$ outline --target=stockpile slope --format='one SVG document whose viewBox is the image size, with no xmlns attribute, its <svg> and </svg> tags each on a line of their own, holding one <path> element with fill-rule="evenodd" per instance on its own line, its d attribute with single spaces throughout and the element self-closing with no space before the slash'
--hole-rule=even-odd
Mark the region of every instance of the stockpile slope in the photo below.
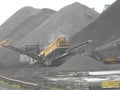
<svg viewBox="0 0 120 90">
<path fill-rule="evenodd" d="M 13 42 L 15 44 L 22 39 L 37 27 L 40 25 L 42 24 L 40 23 L 42 23 L 51 15 L 55 12 L 56 11 L 54 11 L 50 9 L 41 9 L 41 12 L 38 13 L 33 15 L 26 19 L 21 23 L 7 35 L 6 36 L 5 38 L 10 38 Z"/>
<path fill-rule="evenodd" d="M 95 71 L 110 70 L 114 70 L 115 68 L 115 70 L 119 68 L 120 68 L 119 64 L 113 65 L 106 65 L 90 57 L 83 56 L 79 55 L 74 55 L 76 56 L 71 57 L 68 61 L 56 69 L 56 71 L 84 71 L 82 72 L 87 71 Z"/>
<path fill-rule="evenodd" d="M 67 36 L 65 37 L 69 38 L 75 34 L 77 32 L 82 29 L 91 22 L 94 18 L 98 16 L 98 13 L 91 9 L 83 5 L 80 5 L 82 4 L 75 2 L 77 3 L 74 3 L 63 8 L 54 14 L 50 16 L 47 20 L 33 31 L 18 43 L 17 46 L 29 44 L 39 43 L 40 45 L 40 49 L 42 46 L 42 48 L 46 47 L 49 43 L 55 39 L 60 36 Z"/>
<path fill-rule="evenodd" d="M 21 22 L 21 26 L 17 27 L 20 29 L 17 30 L 17 28 L 13 32 L 9 33 L 9 36 L 5 36 L 14 39 L 12 40 L 14 44 L 15 45 L 20 48 L 27 44 L 35 44 L 40 43 L 40 49 L 42 45 L 43 47 L 43 48 L 54 39 L 60 35 L 64 35 L 68 37 L 68 38 L 75 34 L 76 32 L 84 27 L 89 23 L 96 17 L 97 17 L 98 13 L 91 9 L 85 6 L 80 4 L 81 3 L 72 3 L 74 4 L 65 7 L 59 11 L 52 15 L 41 24 L 37 26 L 36 25 L 33 31 L 33 26 L 36 21 L 37 20 L 39 21 L 39 19 L 34 19 L 31 20 L 31 24 L 29 24 L 30 22 L 30 17 L 27 21 L 26 19 L 26 23 Z M 11 51 L 7 52 L 9 53 L 4 54 L 4 53 L 0 55 L 1 61 L 4 65 L 8 66 L 12 66 L 18 64 L 20 64 L 18 60 L 19 60 L 19 54 Z M 29 34 L 25 36 L 26 30 L 26 29 L 30 31 L 31 30 L 32 30 Z M 51 11 L 47 10 L 48 9 L 43 9 L 44 13 L 48 12 L 51 13 Z M 14 32 L 15 35 L 13 36 L 12 36 Z M 26 26 L 29 25 L 30 27 Z M 22 30 L 22 32 L 19 31 Z M 25 38 L 22 37 L 26 36 L 25 37 Z M 20 42 L 17 41 L 21 40 L 20 41 Z M 25 28 L 24 30 L 22 29 Z M 34 17 L 36 18 L 36 16 Z M 24 35 L 23 33 L 24 31 Z M 22 36 L 23 34 L 24 36 Z M 44 14 L 43 15 L 44 17 Z M 15 39 L 16 38 L 18 39 Z"/>
<path fill-rule="evenodd" d="M 45 48 L 52 40 L 57 39 L 55 38 L 61 35 L 64 35 L 68 37 L 68 38 L 73 35 L 80 29 L 81 29 L 87 25 L 89 23 L 98 15 L 98 13 L 91 9 L 85 6 L 80 4 L 81 3 L 72 3 L 74 4 L 65 7 L 59 11 L 52 15 L 44 22 L 40 25 L 28 35 L 24 38 L 15 46 L 20 47 L 21 47 L 27 44 L 27 45 L 30 44 L 35 44 L 39 43 L 40 47 Z M 13 62 L 11 61 L 17 61 L 19 65 L 18 59 L 20 58 L 18 57 L 16 57 L 15 52 L 12 56 L 12 52 L 11 54 L 10 52 L 8 56 L 7 53 L 5 58 L 3 55 L 2 59 L 5 60 L 9 59 L 11 64 L 8 65 L 15 64 L 17 63 Z M 11 56 L 13 57 L 10 57 Z"/>
<path fill-rule="evenodd" d="M 118 0 L 115 3 L 100 15 L 91 23 L 81 31 L 80 31 L 73 36 L 70 40 L 70 44 L 76 44 L 78 42 L 82 42 L 90 39 L 94 41 L 96 44 L 100 46 L 101 45 L 107 43 L 116 39 L 120 38 L 120 20 L 118 19 L 120 15 L 120 1 Z"/>
<path fill-rule="evenodd" d="M 56 11 L 54 11 L 49 9 L 41 9 L 43 10 L 39 10 L 39 12 L 33 14 L 27 18 L 25 19 L 10 32 L 4 37 L 4 39 L 6 38 L 10 38 L 12 40 L 12 44 L 14 45 L 22 39 L 27 35 L 33 30 L 37 27 L 43 22 L 52 14 Z M 5 65 L 9 65 L 17 63 L 19 58 L 19 54 L 15 52 L 9 50 L 3 49 L 1 51 L 0 49 L 0 54 L 1 62 Z M 21 14 L 19 17 L 21 16 L 21 18 L 23 17 Z M 32 12 L 34 12 L 37 10 L 35 9 L 33 10 L 36 10 Z M 17 18 L 15 18 L 16 20 L 17 22 Z M 25 13 L 28 14 L 30 13 Z"/>
<path fill-rule="evenodd" d="M 72 44 L 73 45 L 90 39 L 94 41 L 95 41 L 95 43 L 99 46 L 106 43 L 114 40 L 120 38 L 120 20 L 118 19 L 120 15 L 120 10 L 119 12 L 120 6 L 120 2 L 119 0 L 117 1 L 109 8 L 105 11 L 91 23 L 81 31 L 74 35 L 70 40 L 69 44 Z M 113 70 L 120 69 L 120 65 L 118 64 L 109 65 L 105 65 L 89 57 L 81 56 L 77 55 L 75 56 L 74 56 L 69 60 L 58 68 L 57 70 L 59 70 L 57 71 L 61 70 L 65 71 L 63 70 L 69 71 L 69 70 L 73 71 L 71 70 L 77 71 L 77 70 L 81 71 L 85 71 L 90 70 L 90 71 L 107 70 Z M 110 51 L 114 53 L 114 50 Z M 79 55 L 79 52 L 78 53 Z"/>
<path fill-rule="evenodd" d="M 42 11 L 39 9 L 35 9 L 31 7 L 23 7 L 23 8 L 19 10 L 9 18 L 7 18 L 9 19 L 5 21 L 0 27 L 0 39 L 4 39 L 3 38 L 7 36 L 5 35 L 7 35 L 14 29 L 22 22 L 27 18 L 31 16 L 40 12 Z"/>
</svg>

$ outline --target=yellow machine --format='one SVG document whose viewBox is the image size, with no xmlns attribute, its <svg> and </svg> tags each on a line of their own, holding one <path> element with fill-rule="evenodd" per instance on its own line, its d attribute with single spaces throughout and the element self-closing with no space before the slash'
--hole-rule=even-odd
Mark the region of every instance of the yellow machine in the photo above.
<svg viewBox="0 0 120 90">
<path fill-rule="evenodd" d="M 60 37 L 58 38 L 49 45 L 48 46 L 47 48 L 46 48 L 37 55 L 34 55 L 34 53 L 29 52 L 15 47 L 11 45 L 11 40 L 9 39 L 4 40 L 0 42 L 0 47 L 4 47 L 10 49 L 14 51 L 16 51 L 22 54 L 24 54 L 33 58 L 32 63 L 32 64 L 37 63 L 41 63 L 45 65 L 46 66 L 48 66 L 52 64 L 52 62 L 56 61 L 54 60 L 56 56 L 56 55 L 60 55 L 60 54 L 64 53 L 67 48 L 67 39 L 66 41 L 65 37 Z"/>
<path fill-rule="evenodd" d="M 0 41 L 0 48 L 4 46 L 2 45 L 6 46 L 9 46 L 11 44 L 11 40 L 10 39 L 6 39 L 2 41 Z"/>
<path fill-rule="evenodd" d="M 32 62 L 30 59 L 30 63 L 32 64 L 39 63 L 40 65 L 47 66 L 55 65 L 55 64 L 59 65 L 59 62 L 60 64 L 62 60 L 61 59 L 66 57 L 72 54 L 73 54 L 73 52 L 77 49 L 89 44 L 90 42 L 91 44 L 92 40 L 89 40 L 82 43 L 74 46 L 75 47 L 69 48 L 68 49 L 67 42 L 67 41 L 65 37 L 60 37 L 58 38 L 49 45 L 44 49 L 37 55 L 35 55 L 35 54 L 25 50 L 21 49 L 18 48 L 11 45 L 11 40 L 9 39 L 4 40 L 0 42 L 0 47 L 2 47 L 15 51 L 28 56 L 32 58 Z"/>
<path fill-rule="evenodd" d="M 67 41 L 65 37 L 60 37 L 58 38 L 49 45 L 48 46 L 48 47 L 44 49 L 44 50 L 40 52 L 41 53 L 37 55 L 43 58 L 41 59 L 44 63 L 44 64 L 48 66 L 52 64 L 50 63 L 53 63 L 54 62 L 57 55 L 60 55 L 64 53 L 67 48 Z M 32 60 L 36 63 L 37 62 L 42 62 L 39 60 L 40 61 L 37 60 Z"/>
<path fill-rule="evenodd" d="M 67 48 L 67 41 L 65 37 L 60 37 L 55 40 L 49 45 L 48 46 L 48 47 L 41 51 L 38 55 L 40 58 L 41 56 L 41 60 L 35 59 L 33 59 L 33 63 L 39 63 L 37 62 L 41 63 L 42 62 L 47 66 L 51 65 L 53 61 L 54 63 L 56 56 L 56 55 L 60 55 L 60 54 L 64 53 Z"/>
<path fill-rule="evenodd" d="M 108 59 L 107 57 L 105 61 L 108 63 L 113 64 L 117 64 L 118 62 L 116 58 L 114 57 L 108 57 Z"/>
<path fill-rule="evenodd" d="M 115 88 L 113 89 L 117 88 L 120 88 L 120 80 L 109 80 L 105 81 L 102 81 L 101 84 L 102 88 L 112 89 Z"/>
<path fill-rule="evenodd" d="M 39 54 L 39 56 L 43 55 L 41 56 L 46 56 L 54 51 L 54 50 L 59 49 L 66 49 L 67 47 L 67 42 L 65 38 L 66 37 L 60 37 L 54 41 L 46 48 Z"/>
</svg>

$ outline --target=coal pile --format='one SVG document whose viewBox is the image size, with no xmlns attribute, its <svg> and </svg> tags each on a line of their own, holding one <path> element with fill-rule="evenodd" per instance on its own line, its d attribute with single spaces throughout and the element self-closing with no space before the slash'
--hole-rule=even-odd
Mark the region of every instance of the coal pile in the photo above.
<svg viewBox="0 0 120 90">
<path fill-rule="evenodd" d="M 115 40 L 119 38 L 120 38 L 120 20 L 118 19 L 120 14 L 120 10 L 119 12 L 120 6 L 120 1 L 118 0 L 115 3 L 100 15 L 91 23 L 86 27 L 82 30 L 73 36 L 70 40 L 69 44 L 74 46 L 76 44 L 80 43 L 84 41 L 91 40 L 89 39 L 93 40 L 96 45 L 99 46 L 103 45 L 107 43 Z M 77 55 L 73 57 L 57 69 L 58 71 L 61 70 L 59 71 L 63 70 L 61 71 L 67 70 L 65 71 L 74 70 L 72 71 L 77 70 L 84 71 L 89 70 L 87 71 L 91 70 L 90 71 L 94 70 L 98 71 L 96 70 L 113 70 L 120 69 L 120 68 L 119 64 L 107 65 L 103 65 L 102 63 L 98 62 L 95 60 L 89 57 L 86 57 Z M 113 51 L 113 48 L 108 48 L 110 49 L 105 51 L 108 51 L 102 55 L 104 55 L 108 56 L 108 54 L 112 56 L 113 55 L 117 54 L 118 56 L 119 49 L 117 48 L 118 49 L 116 52 L 115 48 L 116 49 L 115 47 Z M 79 54 L 79 50 L 80 51 L 79 49 L 77 53 Z"/>
<path fill-rule="evenodd" d="M 94 41 L 94 43 L 95 43 L 99 46 L 105 44 L 114 40 L 120 38 L 120 20 L 118 19 L 120 15 L 120 1 L 118 0 L 105 11 L 94 20 L 95 21 L 91 23 L 81 31 L 80 31 L 70 39 L 70 44 L 73 44 L 71 45 L 78 43 L 88 40 L 90 40 L 90 39 Z"/>
<path fill-rule="evenodd" d="M 44 48 L 50 43 L 58 37 L 61 36 L 66 36 L 68 39 L 74 35 L 74 34 L 82 29 L 91 22 L 92 22 L 92 20 L 98 16 L 98 13 L 91 9 L 83 5 L 80 5 L 82 4 L 75 2 L 77 3 L 74 3 L 63 8 L 54 14 L 52 15 L 44 22 L 38 27 L 34 30 L 28 35 L 20 41 L 17 45 L 18 46 L 24 45 L 23 46 L 27 44 L 39 43 L 40 47 Z"/>
<path fill-rule="evenodd" d="M 26 19 L 33 15 L 40 13 L 42 11 L 39 9 L 35 9 L 31 7 L 23 7 L 23 8 L 19 10 L 6 21 L 0 26 L 0 39 L 1 39 L 5 38 L 8 34 L 18 26 Z"/>
<path fill-rule="evenodd" d="M 11 38 L 14 46 L 18 47 L 19 48 L 26 46 L 24 45 L 38 44 L 40 45 L 40 49 L 42 49 L 46 47 L 49 43 L 55 39 L 60 36 L 66 36 L 69 41 L 69 46 L 73 46 L 80 43 L 85 42 L 83 41 L 93 40 L 94 44 L 91 44 L 91 46 L 95 44 L 96 46 L 94 47 L 98 47 L 112 41 L 117 39 L 120 38 L 119 33 L 120 35 L 120 22 L 119 18 L 120 14 L 120 1 L 118 0 L 115 3 L 105 11 L 99 15 L 98 13 L 91 9 L 79 3 L 74 3 L 63 8 L 57 12 L 54 11 L 49 9 L 43 9 L 35 11 L 36 13 L 33 14 L 28 17 L 24 18 L 20 23 L 10 30 L 4 37 L 0 37 L 3 39 L 7 38 Z M 18 60 L 19 60 L 19 54 L 15 52 L 9 51 L 4 49 L 4 51 L 0 52 L 0 58 L 2 65 L 8 66 L 12 68 L 10 71 L 10 69 L 6 71 L 4 70 L 0 70 L 1 74 L 3 72 L 4 75 L 8 75 L 10 77 L 23 80 L 34 81 L 39 82 L 40 80 L 40 75 L 45 76 L 46 72 L 55 71 L 84 71 L 88 71 L 115 70 L 119 70 L 120 68 L 120 64 L 106 65 L 90 57 L 85 56 L 81 56 L 81 50 L 78 50 L 74 56 L 70 57 L 68 57 L 66 62 L 62 65 L 56 68 L 57 67 L 40 67 L 36 66 L 34 67 L 30 67 L 24 64 L 20 64 Z M 104 54 L 109 55 L 114 53 L 114 54 L 119 53 L 118 49 L 117 52 L 115 53 L 116 50 L 113 48 L 109 48 L 109 49 L 106 54 L 104 51 Z M 12 21 L 13 17 L 6 22 L 12 22 Z M 9 24 L 10 28 L 13 24 Z M 13 22 L 16 23 L 14 20 Z M 15 20 L 17 19 L 16 17 Z"/>
<path fill-rule="evenodd" d="M 91 22 L 92 22 L 93 19 L 98 16 L 98 13 L 91 9 L 85 6 L 80 4 L 81 3 L 74 3 L 72 4 L 67 6 L 63 8 L 57 12 L 54 13 L 54 11 L 46 9 L 41 10 L 38 14 L 33 15 L 30 17 L 26 19 L 18 26 L 10 32 L 9 33 L 5 38 L 11 38 L 14 46 L 16 46 L 20 48 L 25 46 L 26 45 L 30 45 L 39 44 L 41 49 L 45 47 L 52 41 L 58 37 L 62 35 L 67 36 L 65 37 L 69 38 L 75 34 L 77 32 L 82 29 Z M 1 55 L 0 53 L 1 62 L 8 66 L 19 64 L 19 54 L 14 53 L 16 52 L 8 51 L 7 49 L 7 53 L 4 51 L 3 50 Z"/>
<path fill-rule="evenodd" d="M 40 12 L 31 16 L 20 23 L 17 27 L 7 34 L 4 38 L 10 38 L 12 39 L 15 46 L 20 48 L 26 45 L 37 44 L 39 44 L 42 49 L 46 47 L 49 43 L 58 37 L 62 35 L 67 37 L 69 40 L 69 44 L 70 46 L 74 46 L 74 45 L 91 39 L 92 40 L 98 45 L 96 46 L 100 46 L 114 40 L 119 38 L 120 29 L 119 25 L 120 23 L 119 19 L 120 13 L 119 8 L 120 10 L 120 1 L 116 1 L 113 5 L 101 14 L 99 15 L 98 13 L 91 9 L 79 3 L 74 3 L 63 8 L 57 12 L 47 9 L 40 10 Z M 105 65 L 100 62 L 97 61 L 92 58 L 84 56 L 80 56 L 78 51 L 78 55 L 69 58 L 69 60 L 55 70 L 59 71 L 63 71 L 61 70 L 68 71 L 91 71 L 106 70 L 119 69 L 119 64 L 113 65 Z M 17 67 L 19 65 L 20 67 L 19 60 L 19 56 L 20 55 L 15 52 L 9 51 L 7 50 L 0 54 L 1 62 L 6 66 L 13 66 Z M 23 32 L 20 31 L 22 30 Z"/>
<path fill-rule="evenodd" d="M 3 26 L 5 27 L 6 25 L 6 29 L 5 30 L 6 30 L 9 32 L 7 32 L 8 34 L 6 35 L 6 32 L 4 32 L 2 33 L 0 33 L 2 37 L 3 35 L 5 37 L 0 38 L 3 39 L 4 39 L 8 38 L 12 40 L 12 44 L 14 45 L 22 39 L 37 27 L 48 18 L 51 14 L 55 13 L 55 11 L 48 9 L 40 9 L 42 10 L 31 8 L 32 7 L 26 7 L 22 9 L 13 15 L 10 19 L 11 20 L 9 20 L 2 25 L 1 28 L 0 28 L 1 30 L 1 32 L 4 31 L 4 29 L 2 30 L 3 29 L 1 29 Z M 19 58 L 19 54 L 15 52 L 5 49 L 1 49 L 0 51 L 0 55 L 1 61 L 4 65 L 8 65 L 7 66 L 12 64 L 16 65 L 16 63 L 18 63 Z M 30 13 L 27 12 L 31 10 L 32 9 L 31 16 Z M 15 27 L 13 28 L 11 30 L 11 27 Z M 20 13 L 20 12 L 24 12 L 25 13 Z M 10 24 L 6 23 L 9 22 L 10 22 Z M 4 34 L 5 33 L 5 36 L 4 35 Z M 20 18 L 17 18 L 18 17 Z M 14 24 L 16 25 L 13 25 Z"/>
<path fill-rule="evenodd" d="M 118 64 L 114 65 L 110 64 L 112 65 L 106 65 L 90 57 L 78 55 L 74 55 L 76 56 L 71 57 L 68 61 L 56 69 L 56 71 L 84 71 L 82 72 L 87 71 L 100 71 L 104 70 L 102 71 L 109 70 L 117 70 L 118 69 L 119 71 L 120 65 Z"/>
</svg>

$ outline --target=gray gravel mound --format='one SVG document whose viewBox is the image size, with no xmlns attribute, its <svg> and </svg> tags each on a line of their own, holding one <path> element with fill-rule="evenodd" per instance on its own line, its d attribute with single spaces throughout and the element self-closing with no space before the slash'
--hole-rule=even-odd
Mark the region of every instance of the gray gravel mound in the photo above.
<svg viewBox="0 0 120 90">
<path fill-rule="evenodd" d="M 81 30 L 73 36 L 70 40 L 70 44 L 73 44 L 71 45 L 78 43 L 88 40 L 90 40 L 90 39 L 94 41 L 98 46 L 105 44 L 116 39 L 120 38 L 120 20 L 118 19 L 120 15 L 120 1 L 118 0 L 114 3 L 114 4 L 105 11 L 100 15 L 91 23 L 81 31 Z"/>
<path fill-rule="evenodd" d="M 42 9 L 44 10 L 39 10 L 41 11 L 37 13 L 30 16 L 23 21 L 10 32 L 4 37 L 4 39 L 9 38 L 12 40 L 13 44 L 14 45 L 22 39 L 27 35 L 33 30 L 37 27 L 43 22 L 52 14 L 56 11 L 54 11 L 49 9 L 48 10 L 46 9 Z M 12 64 L 16 65 L 16 63 L 18 63 L 19 58 L 19 54 L 15 52 L 5 49 L 1 49 L 0 51 L 0 55 L 1 61 L 4 65 L 8 65 L 7 66 Z M 21 17 L 22 19 L 22 16 Z M 17 21 L 17 18 L 16 19 Z"/>
<path fill-rule="evenodd" d="M 117 1 L 116 3 L 112 5 L 109 9 L 104 12 L 96 19 L 94 18 L 98 16 L 98 13 L 78 3 L 75 3 L 71 5 L 65 7 L 59 11 L 52 15 L 47 19 L 40 25 L 37 27 L 26 36 L 22 39 L 16 44 L 14 44 L 18 47 L 21 47 L 25 45 L 26 44 L 32 44 L 39 43 L 41 48 L 42 46 L 44 47 L 48 45 L 52 40 L 61 35 L 65 35 L 70 40 L 69 44 L 72 45 L 91 39 L 95 41 L 99 46 L 106 43 L 111 41 L 120 37 L 119 34 L 120 30 L 119 32 L 120 25 L 119 27 L 120 22 L 119 20 L 120 12 L 119 14 L 120 5 L 120 1 Z M 105 65 L 97 61 L 92 58 L 84 56 L 76 55 L 68 59 L 68 61 L 59 67 L 54 70 L 57 71 L 86 71 L 111 70 L 120 69 L 120 65 L 119 64 L 111 65 Z M 36 70 L 36 67 L 32 68 L 32 71 L 31 68 L 28 68 L 28 69 L 21 66 L 23 68 L 18 68 L 20 69 L 16 70 L 10 69 L 14 71 L 12 71 L 8 70 L 8 74 L 4 73 L 4 74 L 9 76 L 12 77 L 23 79 L 25 80 L 36 81 L 36 82 L 40 80 L 40 74 L 41 76 L 44 71 L 44 73 L 55 69 L 53 68 L 48 67 L 44 68 L 37 68 Z M 11 66 L 16 65 L 16 67 L 13 67 L 16 69 L 17 65 L 20 65 L 18 61 L 18 55 L 13 52 L 9 52 L 6 54 L 1 58 L 0 59 L 4 60 L 5 64 Z M 13 74 L 14 72 L 14 76 Z"/>
<path fill-rule="evenodd" d="M 80 4 L 81 3 L 72 3 L 74 4 L 65 7 L 59 11 L 54 14 L 53 13 L 55 11 L 52 11 L 48 9 L 45 8 L 39 13 L 44 12 L 41 14 L 37 14 L 30 17 L 23 22 L 17 27 L 12 31 L 14 32 L 10 32 L 6 38 L 11 38 L 14 43 L 13 45 L 18 47 L 20 48 L 26 46 L 24 45 L 35 44 L 40 44 L 40 49 L 41 47 L 44 48 L 49 43 L 57 37 L 61 35 L 64 35 L 68 37 L 68 38 L 75 34 L 79 29 L 81 29 L 91 22 L 96 16 L 97 18 L 98 13 L 91 9 L 85 6 Z M 18 65 L 20 64 L 18 60 L 19 60 L 19 54 L 15 54 L 15 52 L 6 50 L 8 51 L 6 52 L 8 53 L 4 54 L 5 50 L 2 55 L 1 53 L 0 55 L 2 64 L 3 63 L 7 66 L 12 66 L 18 64 Z M 53 14 L 47 19 L 46 18 L 46 14 Z M 42 24 L 39 23 L 42 21 L 44 21 Z M 46 19 L 45 22 L 44 20 L 45 19 Z"/>
<path fill-rule="evenodd" d="M 87 71 L 100 71 L 104 70 L 102 71 L 107 70 L 115 70 L 119 68 L 120 68 L 120 65 L 119 64 L 111 65 L 106 65 L 100 62 L 95 60 L 95 59 L 89 57 L 77 55 L 76 55 L 72 57 L 68 60 L 68 61 L 56 69 L 56 71 L 84 71 L 82 72 Z"/>
<path fill-rule="evenodd" d="M 7 18 L 9 19 L 5 21 L 0 27 L 0 40 L 4 38 L 5 36 L 6 38 L 6 34 L 7 35 L 13 30 L 20 24 L 22 23 L 20 22 L 22 22 L 27 18 L 31 16 L 41 12 L 41 10 L 39 9 L 35 9 L 31 7 L 25 7 L 19 10 L 9 18 Z"/>
<path fill-rule="evenodd" d="M 117 39 L 120 38 L 120 20 L 118 19 L 120 15 L 120 1 L 118 0 L 112 5 L 112 6 L 105 11 L 99 16 L 91 23 L 86 27 L 82 30 L 73 36 L 70 40 L 69 44 L 72 45 L 82 42 L 87 41 L 85 40 L 90 40 L 90 39 L 94 41 L 97 46 L 100 46 L 107 43 Z M 105 70 L 120 69 L 120 65 L 118 64 L 108 65 L 104 65 L 101 63 L 89 57 L 90 58 L 86 57 L 77 55 L 78 56 L 74 56 L 69 60 L 57 69 L 60 70 L 69 70 L 67 71 L 71 70 L 76 71 L 74 70 L 84 71 L 89 70 L 87 71 L 95 70 L 93 71 L 101 70 Z M 104 56 L 105 54 L 108 55 L 108 54 L 111 55 L 115 55 L 112 53 L 117 53 L 118 55 L 118 50 L 116 51 L 117 50 L 112 50 L 108 49 L 109 53 L 107 52 L 106 54 L 104 51 Z"/>
<path fill-rule="evenodd" d="M 91 9 L 85 6 L 80 4 L 81 3 L 74 3 L 72 4 L 67 6 L 63 8 L 54 14 L 50 16 L 47 20 L 34 30 L 28 35 L 17 44 L 18 47 L 23 45 L 23 46 L 27 44 L 31 44 L 38 43 L 40 44 L 40 49 L 42 46 L 42 48 L 46 47 L 49 43 L 55 39 L 60 36 L 67 36 L 65 37 L 69 38 L 75 34 L 77 32 L 83 28 L 91 22 L 94 18 L 98 16 L 98 13 Z"/>
</svg>

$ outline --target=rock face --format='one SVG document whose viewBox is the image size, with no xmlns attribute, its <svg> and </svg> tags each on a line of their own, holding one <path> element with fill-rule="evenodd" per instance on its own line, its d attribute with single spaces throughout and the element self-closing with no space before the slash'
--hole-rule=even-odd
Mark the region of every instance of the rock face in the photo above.
<svg viewBox="0 0 120 90">
<path fill-rule="evenodd" d="M 74 55 L 76 56 L 71 57 L 68 61 L 56 69 L 56 71 L 84 71 L 82 72 L 87 71 L 100 71 L 104 70 L 102 71 L 109 70 L 113 70 L 116 69 L 114 70 L 118 69 L 119 71 L 120 65 L 119 64 L 113 65 L 106 65 L 100 62 L 99 62 L 96 60 L 92 58 L 84 56 L 78 55 Z"/>
<path fill-rule="evenodd" d="M 14 45 L 22 39 L 27 35 L 33 30 L 37 27 L 43 22 L 52 14 L 56 11 L 54 11 L 49 9 L 44 9 L 40 10 L 29 7 L 26 7 L 20 10 L 12 16 L 9 20 L 4 23 L 1 27 L 5 26 L 8 28 L 4 29 L 4 28 L 0 30 L 2 31 L 1 32 L 0 34 L 3 34 L 2 36 L 4 35 L 3 33 L 5 33 L 5 37 L 2 37 L 2 40 L 4 38 L 4 39 L 9 38 L 12 40 L 13 44 Z M 18 53 L 8 50 L 4 49 L 1 49 L 0 52 L 0 58 L 2 58 L 1 61 L 3 64 L 8 65 L 14 64 L 18 63 L 19 55 Z M 10 22 L 10 24 L 7 24 L 7 22 Z M 9 34 L 7 34 L 4 31 L 4 30 L 8 33 Z M 20 12 L 24 12 L 25 13 L 20 13 Z M 14 25 L 15 23 L 15 27 Z M 12 61 L 13 59 L 13 63 Z M 29 12 L 31 13 L 28 13 Z"/>
</svg>

